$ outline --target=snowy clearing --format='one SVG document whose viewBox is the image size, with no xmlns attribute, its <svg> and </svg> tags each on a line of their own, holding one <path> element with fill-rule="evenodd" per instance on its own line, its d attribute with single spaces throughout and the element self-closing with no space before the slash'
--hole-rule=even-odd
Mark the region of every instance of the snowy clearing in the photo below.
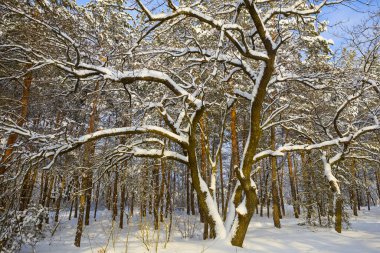
<svg viewBox="0 0 380 253">
<path fill-rule="evenodd" d="M 157 238 L 150 229 L 149 236 L 150 251 L 144 245 L 141 238 L 141 233 L 137 228 L 139 220 L 134 220 L 128 228 L 121 230 L 115 227 L 112 231 L 112 226 L 109 222 L 112 212 L 104 211 L 99 212 L 98 220 L 93 222 L 90 226 L 86 226 L 81 248 L 76 248 L 73 244 L 76 228 L 76 219 L 67 222 L 67 216 L 62 216 L 63 220 L 52 238 L 48 237 L 37 245 L 36 252 L 40 253 L 49 252 L 63 253 L 78 252 L 93 252 L 98 253 L 102 252 L 156 252 L 156 246 L 159 252 L 167 253 L 218 252 L 305 252 L 380 252 L 380 206 L 368 211 L 362 209 L 359 213 L 359 217 L 351 217 L 351 227 L 340 234 L 336 233 L 334 229 L 297 225 L 302 219 L 297 220 L 289 217 L 282 219 L 282 229 L 274 229 L 272 218 L 254 216 L 251 223 L 243 248 L 234 247 L 223 241 L 215 240 L 183 239 L 176 225 L 179 219 L 174 218 L 174 236 L 164 249 L 165 228 L 159 237 L 160 244 L 156 245 Z M 203 228 L 194 216 L 190 223 L 195 222 L 195 229 Z M 22 253 L 32 252 L 32 248 L 23 248 Z M 194 232 L 195 236 L 199 237 L 201 230 Z M 128 245 L 126 243 L 128 237 Z"/>
</svg>

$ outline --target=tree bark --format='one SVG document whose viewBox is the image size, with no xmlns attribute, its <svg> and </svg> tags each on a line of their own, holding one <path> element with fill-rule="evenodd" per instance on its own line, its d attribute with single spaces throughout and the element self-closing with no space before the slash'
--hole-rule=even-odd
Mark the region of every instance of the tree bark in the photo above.
<svg viewBox="0 0 380 253">
<path fill-rule="evenodd" d="M 167 184 L 166 199 L 165 214 L 165 218 L 168 218 L 169 210 L 170 212 L 171 198 L 171 188 L 172 190 L 171 183 L 171 166 L 168 166 L 167 171 Z"/>
<path fill-rule="evenodd" d="M 291 157 L 291 155 L 288 151 L 287 156 L 288 165 L 289 173 L 289 177 L 291 189 L 292 201 L 294 213 L 295 218 L 299 218 L 298 205 L 297 195 L 296 190 L 295 176 L 293 170 L 293 163 Z"/>
<path fill-rule="evenodd" d="M 90 214 L 93 183 L 92 181 L 93 175 L 92 166 L 93 164 L 92 159 L 95 153 L 95 142 L 89 142 L 84 145 L 84 165 L 87 169 L 85 178 L 85 183 L 84 185 L 86 190 L 85 195 L 86 196 L 85 225 L 89 225 Z M 97 106 L 99 96 L 99 92 L 96 92 L 95 97 L 92 103 L 92 106 L 87 133 L 90 134 L 94 132 L 96 127 L 96 122 L 98 117 Z M 99 81 L 97 81 L 95 87 L 95 91 L 99 90 Z"/>
<path fill-rule="evenodd" d="M 80 247 L 82 234 L 83 232 L 83 226 L 85 207 L 86 201 L 86 197 L 85 192 L 86 188 L 85 183 L 86 179 L 82 178 L 82 186 L 80 191 L 79 204 L 79 215 L 78 219 L 77 226 L 76 234 L 74 244 L 76 247 Z M 83 176 L 85 176 L 85 173 L 83 173 Z"/>
<path fill-rule="evenodd" d="M 65 188 L 66 179 L 65 176 L 62 176 L 59 189 L 59 194 L 56 203 L 56 209 L 55 218 L 55 222 L 58 222 L 59 218 L 59 214 L 62 200 L 63 194 L 63 192 Z"/>
<path fill-rule="evenodd" d="M 358 206 L 356 192 L 357 188 L 356 181 L 355 161 L 355 160 L 351 163 L 350 170 L 352 178 L 351 183 L 352 181 L 352 187 L 350 187 L 350 191 L 351 203 L 353 211 L 354 216 L 358 216 Z"/>
<path fill-rule="evenodd" d="M 119 174 L 116 167 L 114 182 L 113 187 L 112 209 L 113 209 L 112 216 L 113 221 L 115 221 L 118 214 L 117 210 L 118 194 L 118 182 Z"/>
<path fill-rule="evenodd" d="M 126 190 L 126 186 L 123 179 L 123 181 L 121 187 L 121 191 L 120 208 L 120 215 L 119 228 L 122 229 L 123 229 L 124 214 L 125 208 Z"/>
<path fill-rule="evenodd" d="M 100 188 L 99 190 L 100 186 L 100 182 L 98 182 L 95 195 L 95 201 L 94 216 L 94 220 L 96 221 L 97 212 L 99 200 L 99 196 Z"/>
<path fill-rule="evenodd" d="M 337 194 L 336 199 L 335 219 L 335 228 L 336 232 L 341 233 L 342 231 L 342 221 L 343 203 L 343 198 L 341 194 Z"/>
<path fill-rule="evenodd" d="M 201 168 L 202 176 L 205 180 L 206 183 L 208 180 L 207 166 L 206 149 L 206 145 L 208 145 L 208 142 L 207 144 L 204 137 L 201 133 Z M 202 221 L 203 219 L 204 225 L 203 238 L 204 240 L 208 239 L 209 235 L 209 228 L 207 218 L 206 219 L 207 214 L 202 209 L 201 216 Z M 203 121 L 203 116 L 200 120 L 200 127 L 203 129 L 204 133 L 206 131 L 205 128 Z"/>
<path fill-rule="evenodd" d="M 51 195 L 52 191 L 55 181 L 55 176 L 51 175 L 49 183 L 49 186 L 47 194 L 45 201 L 45 207 L 47 207 L 48 211 L 47 215 L 46 216 L 45 222 L 48 223 L 49 223 L 49 212 L 51 199 Z"/>
<path fill-rule="evenodd" d="M 366 169 L 363 169 L 365 188 L 366 195 L 367 199 L 367 207 L 369 211 L 370 209 L 370 193 L 368 184 L 367 179 L 367 173 Z"/>
<path fill-rule="evenodd" d="M 312 188 L 308 171 L 307 163 L 306 158 L 304 152 L 302 152 L 301 155 L 302 171 L 302 175 L 303 187 L 306 200 L 307 219 L 309 223 L 312 216 L 312 197 L 310 191 L 312 191 Z"/>
<path fill-rule="evenodd" d="M 278 174 L 279 190 L 279 196 L 280 204 L 282 215 L 280 217 L 281 219 L 284 215 L 285 217 L 285 210 L 283 194 L 283 187 L 284 173 L 284 169 L 282 168 Z"/>
<path fill-rule="evenodd" d="M 166 165 L 166 161 L 165 159 L 161 159 L 161 179 L 160 186 L 161 184 L 160 193 L 160 222 L 164 222 L 164 216 L 163 212 L 164 206 L 164 196 L 166 180 L 165 181 Z"/>
<path fill-rule="evenodd" d="M 33 77 L 32 72 L 28 72 L 24 77 L 23 84 L 22 96 L 20 100 L 21 105 L 21 109 L 20 113 L 19 118 L 16 122 L 16 123 L 19 127 L 23 126 L 27 119 L 30 94 L 30 90 L 32 82 Z M 6 164 L 10 159 L 13 152 L 13 147 L 17 140 L 18 135 L 15 133 L 13 133 L 9 135 L 5 148 L 5 151 L 1 159 L 0 164 L 0 176 L 4 174 L 6 172 L 7 168 L 6 169 Z M 33 66 L 28 65 L 27 68 L 31 67 Z"/>
<path fill-rule="evenodd" d="M 154 185 L 153 183 L 154 201 L 153 211 L 154 219 L 154 229 L 157 230 L 158 230 L 159 226 L 159 213 L 160 195 L 160 189 L 159 178 L 160 164 L 155 164 L 153 170 L 153 175 Z"/>
<path fill-rule="evenodd" d="M 220 187 L 221 203 L 221 207 L 222 213 L 223 213 L 225 209 L 225 204 L 226 206 L 227 202 L 225 202 L 224 187 L 223 167 L 223 161 L 221 152 L 221 148 L 219 151 L 219 164 L 220 182 Z"/>
<path fill-rule="evenodd" d="M 29 203 L 31 198 L 34 186 L 38 172 L 36 166 L 35 168 L 31 168 L 26 174 L 23 181 L 21 191 L 20 199 L 19 210 L 22 211 L 28 208 Z"/>
<path fill-rule="evenodd" d="M 376 183 L 377 189 L 378 199 L 380 199 L 380 168 L 377 168 L 375 174 L 376 179 Z"/>
<path fill-rule="evenodd" d="M 278 194 L 277 173 L 277 158 L 275 157 L 271 157 L 271 169 L 272 173 L 271 177 L 272 181 L 272 200 L 273 206 L 272 206 L 274 226 L 277 228 L 281 228 L 280 217 L 280 211 Z M 275 150 L 275 143 L 276 139 L 275 134 L 276 136 L 275 128 L 271 126 L 271 146 L 272 150 Z"/>
</svg>

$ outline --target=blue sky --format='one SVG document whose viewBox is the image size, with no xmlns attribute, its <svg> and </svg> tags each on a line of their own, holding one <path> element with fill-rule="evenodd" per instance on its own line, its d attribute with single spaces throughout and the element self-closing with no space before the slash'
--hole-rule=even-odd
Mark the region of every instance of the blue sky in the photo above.
<svg viewBox="0 0 380 253">
<path fill-rule="evenodd" d="M 320 18 L 324 19 L 329 20 L 329 28 L 327 32 L 323 33 L 323 36 L 328 39 L 331 39 L 335 42 L 331 49 L 336 49 L 340 47 L 344 42 L 344 34 L 342 31 L 342 27 L 350 28 L 358 24 L 368 16 L 368 11 L 373 11 L 380 8 L 380 0 L 362 0 L 350 5 L 349 7 L 344 5 L 340 5 L 332 7 L 325 8 Z M 88 0 L 77 0 L 77 4 L 84 4 L 90 1 Z M 366 4 L 362 4 L 365 2 Z"/>
<path fill-rule="evenodd" d="M 322 20 L 323 19 L 329 20 L 329 27 L 327 32 L 323 33 L 323 36 L 328 39 L 333 39 L 335 44 L 332 48 L 336 49 L 345 43 L 343 38 L 345 35 L 343 31 L 342 32 L 342 27 L 351 28 L 359 24 L 368 17 L 368 13 L 375 10 L 380 8 L 380 0 L 364 0 L 361 2 L 365 2 L 368 4 L 364 4 L 358 1 L 357 3 L 349 6 L 341 5 L 325 8 L 321 16 Z"/>
</svg>

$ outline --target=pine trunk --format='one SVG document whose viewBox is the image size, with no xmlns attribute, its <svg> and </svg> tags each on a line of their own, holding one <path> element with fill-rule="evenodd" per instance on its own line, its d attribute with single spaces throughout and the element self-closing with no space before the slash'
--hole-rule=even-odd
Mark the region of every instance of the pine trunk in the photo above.
<svg viewBox="0 0 380 253">
<path fill-rule="evenodd" d="M 115 221 L 118 214 L 117 210 L 118 210 L 117 206 L 118 198 L 118 179 L 119 175 L 118 171 L 115 171 L 115 175 L 113 187 L 113 193 L 112 204 L 112 208 L 113 212 L 112 213 L 112 217 L 113 221 Z"/>
<path fill-rule="evenodd" d="M 58 197 L 56 201 L 56 209 L 55 218 L 55 222 L 58 222 L 59 218 L 59 214 L 62 200 L 63 194 L 63 192 L 65 188 L 66 179 L 64 175 L 61 180 L 59 189 L 59 193 Z"/>
<path fill-rule="evenodd" d="M 277 158 L 275 157 L 271 157 L 271 169 L 272 173 L 271 177 L 272 181 L 272 199 L 273 207 L 272 205 L 273 211 L 273 216 L 274 226 L 277 228 L 281 228 L 280 218 L 280 214 L 279 199 L 278 194 L 277 173 Z M 272 150 L 275 150 L 275 137 L 276 133 L 274 127 L 271 127 L 271 146 Z"/>
<path fill-rule="evenodd" d="M 32 77 L 32 72 L 28 72 L 24 77 L 23 84 L 22 96 L 20 100 L 21 105 L 21 109 L 19 117 L 16 123 L 19 127 L 23 126 L 27 119 L 28 113 L 29 100 L 30 94 L 30 90 L 32 82 L 33 76 Z M 13 147 L 17 140 L 18 135 L 16 133 L 12 133 L 8 137 L 4 152 L 0 162 L 0 176 L 4 174 L 5 173 L 7 169 L 5 164 L 9 161 L 13 152 Z M 29 65 L 28 65 L 27 67 L 33 67 Z"/>
<path fill-rule="evenodd" d="M 288 165 L 289 173 L 289 177 L 291 189 L 292 201 L 294 213 L 295 218 L 299 218 L 298 205 L 297 195 L 296 190 L 295 176 L 293 170 L 293 164 L 290 153 L 288 153 L 287 156 Z"/>
</svg>

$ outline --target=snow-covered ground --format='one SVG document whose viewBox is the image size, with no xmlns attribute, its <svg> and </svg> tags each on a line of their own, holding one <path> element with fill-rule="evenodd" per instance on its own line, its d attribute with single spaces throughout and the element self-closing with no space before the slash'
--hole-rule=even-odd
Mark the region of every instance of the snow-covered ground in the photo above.
<svg viewBox="0 0 380 253">
<path fill-rule="evenodd" d="M 301 220 L 285 217 L 282 221 L 282 229 L 274 229 L 271 218 L 254 216 L 251 223 L 245 242 L 244 248 L 238 248 L 230 246 L 225 241 L 211 240 L 204 241 L 199 239 L 202 232 L 201 226 L 194 216 L 191 220 L 177 218 L 173 227 L 173 236 L 165 246 L 165 226 L 161 228 L 162 233 L 158 236 L 151 230 L 138 230 L 139 222 L 138 217 L 127 227 L 122 230 L 118 229 L 117 221 L 112 229 L 111 214 L 107 211 L 99 212 L 98 220 L 85 228 L 81 248 L 77 248 L 73 245 L 76 226 L 76 219 L 69 221 L 64 216 L 53 237 L 48 237 L 37 245 L 35 249 L 37 253 L 53 252 L 57 253 L 84 252 L 98 253 L 111 252 L 125 253 L 154 252 L 170 253 L 223 252 L 261 252 L 272 253 L 279 252 L 284 253 L 289 252 L 293 253 L 302 252 L 342 252 L 346 253 L 363 252 L 380 252 L 380 206 L 369 211 L 365 210 L 360 211 L 359 216 L 351 218 L 351 227 L 340 234 L 336 233 L 333 229 L 298 225 Z M 179 230 L 185 233 L 184 224 L 188 225 L 189 234 L 196 235 L 191 239 L 183 239 Z M 22 253 L 32 252 L 32 248 L 23 248 Z M 144 245 L 142 237 L 146 239 Z M 194 234 L 192 231 L 194 224 Z"/>
</svg>

